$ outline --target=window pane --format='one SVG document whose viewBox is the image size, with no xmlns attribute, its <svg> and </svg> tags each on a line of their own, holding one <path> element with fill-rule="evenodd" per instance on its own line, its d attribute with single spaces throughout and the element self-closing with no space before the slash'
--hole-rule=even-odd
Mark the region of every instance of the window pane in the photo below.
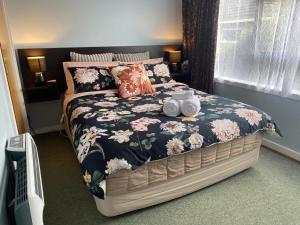
<svg viewBox="0 0 300 225">
<path fill-rule="evenodd" d="M 253 48 L 255 41 L 256 24 L 257 10 L 258 6 L 256 0 L 246 0 L 242 1 L 230 0 L 220 0 L 220 6 L 219 23 L 217 52 L 216 63 L 216 76 L 229 77 L 234 79 L 251 80 L 251 77 L 245 75 L 250 73 L 254 62 L 253 59 Z"/>
<path fill-rule="evenodd" d="M 215 67 L 216 77 L 248 84 L 253 85 L 260 90 L 270 93 L 276 93 L 286 97 L 292 90 L 300 90 L 300 70 L 299 66 L 300 56 L 299 52 L 300 46 L 300 1 L 292 0 L 220 0 L 219 20 L 216 61 Z"/>
</svg>

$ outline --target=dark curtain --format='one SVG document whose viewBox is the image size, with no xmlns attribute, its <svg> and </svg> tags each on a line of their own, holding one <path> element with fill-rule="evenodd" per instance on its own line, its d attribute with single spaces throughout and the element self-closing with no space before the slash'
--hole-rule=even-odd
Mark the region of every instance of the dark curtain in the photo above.
<svg viewBox="0 0 300 225">
<path fill-rule="evenodd" d="M 191 87 L 211 94 L 213 91 L 214 66 L 216 50 L 216 42 L 218 22 L 219 0 L 182 0 L 183 31 L 183 52 L 184 58 L 189 60 L 189 63 L 191 75 Z"/>
</svg>

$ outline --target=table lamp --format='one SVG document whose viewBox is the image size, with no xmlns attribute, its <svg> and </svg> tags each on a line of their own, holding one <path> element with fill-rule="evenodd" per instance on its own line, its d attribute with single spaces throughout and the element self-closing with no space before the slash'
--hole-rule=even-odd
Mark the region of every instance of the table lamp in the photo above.
<svg viewBox="0 0 300 225">
<path fill-rule="evenodd" d="M 27 57 L 27 59 L 30 71 L 35 74 L 35 78 L 34 81 L 36 85 L 39 85 L 44 83 L 45 81 L 43 74 L 46 70 L 46 65 L 45 56 L 33 56 L 31 57 Z"/>
<path fill-rule="evenodd" d="M 179 71 L 178 64 L 181 60 L 181 51 L 169 51 L 169 61 L 171 65 L 171 70 L 174 74 L 174 72 L 178 72 Z"/>
</svg>

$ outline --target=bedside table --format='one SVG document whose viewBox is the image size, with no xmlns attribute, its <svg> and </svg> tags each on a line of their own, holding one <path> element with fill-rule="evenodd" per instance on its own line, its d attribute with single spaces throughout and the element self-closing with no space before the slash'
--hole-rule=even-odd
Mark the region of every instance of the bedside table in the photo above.
<svg viewBox="0 0 300 225">
<path fill-rule="evenodd" d="M 62 113 L 62 98 L 60 93 L 56 82 L 45 82 L 43 85 L 37 86 L 32 85 L 28 87 L 28 86 L 24 88 L 24 94 L 26 105 L 26 109 L 29 123 L 32 133 L 38 134 L 61 130 L 60 120 Z"/>
<path fill-rule="evenodd" d="M 180 72 L 176 72 L 178 73 L 171 73 L 171 75 L 172 79 L 173 79 L 177 82 L 186 83 L 184 84 L 190 85 L 191 81 L 190 77 L 190 73 L 186 73 L 184 74 Z"/>
<path fill-rule="evenodd" d="M 54 100 L 60 99 L 60 93 L 56 82 L 45 82 L 45 83 L 39 86 L 33 85 L 35 86 L 26 87 L 24 88 L 24 92 L 25 98 L 27 103 L 38 102 Z"/>
</svg>

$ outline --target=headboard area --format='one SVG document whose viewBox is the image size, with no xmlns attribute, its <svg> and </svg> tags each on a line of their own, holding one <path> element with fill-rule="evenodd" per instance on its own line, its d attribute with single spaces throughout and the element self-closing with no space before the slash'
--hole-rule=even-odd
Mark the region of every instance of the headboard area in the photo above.
<svg viewBox="0 0 300 225">
<path fill-rule="evenodd" d="M 117 53 L 131 53 L 149 51 L 150 53 L 150 58 L 166 57 L 165 51 L 176 50 L 181 50 L 182 47 L 181 44 L 174 45 L 162 45 L 140 46 L 131 46 L 109 47 L 90 47 L 68 48 L 39 48 L 17 49 L 17 53 L 19 61 L 20 72 L 21 78 L 23 81 L 23 88 L 29 88 L 34 86 L 34 75 L 30 72 L 27 60 L 27 57 L 34 56 L 45 56 L 46 66 L 47 70 L 44 74 L 46 80 L 56 80 L 59 89 L 62 94 L 66 88 L 65 78 L 63 70 L 62 62 L 66 61 L 70 61 L 70 57 L 69 53 L 72 51 L 79 53 L 87 54 L 104 53 L 108 52 Z"/>
</svg>

